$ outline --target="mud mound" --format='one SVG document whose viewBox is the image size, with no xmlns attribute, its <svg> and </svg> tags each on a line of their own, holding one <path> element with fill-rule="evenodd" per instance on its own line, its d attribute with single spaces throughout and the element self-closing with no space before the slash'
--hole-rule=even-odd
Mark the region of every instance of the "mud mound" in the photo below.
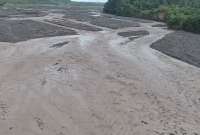
<svg viewBox="0 0 200 135">
<path fill-rule="evenodd" d="M 167 27 L 167 25 L 165 24 L 154 24 L 156 25 L 152 25 L 152 27 Z"/>
<path fill-rule="evenodd" d="M 15 43 L 16 42 L 23 41 L 36 38 L 49 37 L 54 36 L 73 35 L 78 34 L 74 31 L 69 29 L 66 29 L 39 22 L 28 20 L 19 21 L 9 20 L 0 20 L 0 42 L 11 42 Z"/>
<path fill-rule="evenodd" d="M 80 23 L 74 22 L 67 20 L 45 20 L 48 22 L 63 26 L 72 28 L 80 30 L 93 31 L 101 31 L 102 29 L 95 27 Z"/>
<path fill-rule="evenodd" d="M 200 67 L 200 35 L 190 33 L 179 31 L 180 32 L 175 32 L 166 36 L 166 37 L 153 44 L 151 47 L 164 53 L 168 55 L 183 61 L 196 66 L 199 67 Z"/>
<path fill-rule="evenodd" d="M 144 30 L 139 30 L 141 31 L 131 31 L 119 32 L 118 35 L 124 37 L 134 37 L 132 36 L 136 37 L 134 36 L 138 37 L 145 36 L 145 35 L 149 35 L 149 32 Z"/>
</svg>

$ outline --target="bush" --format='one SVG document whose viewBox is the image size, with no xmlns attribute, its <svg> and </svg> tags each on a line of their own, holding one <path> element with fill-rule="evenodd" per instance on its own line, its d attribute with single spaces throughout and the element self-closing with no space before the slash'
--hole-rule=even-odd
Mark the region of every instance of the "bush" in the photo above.
<svg viewBox="0 0 200 135">
<path fill-rule="evenodd" d="M 187 31 L 196 33 L 200 33 L 200 15 L 197 15 L 193 16 L 188 17 L 187 21 L 186 19 L 185 22 L 183 24 L 183 25 L 182 29 Z"/>
<path fill-rule="evenodd" d="M 173 7 L 168 8 L 168 11 L 166 21 L 169 27 L 175 29 L 180 29 L 192 32 L 199 33 L 200 33 L 200 10 L 192 8 L 177 7 L 173 6 Z"/>
<path fill-rule="evenodd" d="M 151 19 L 159 21 L 165 21 L 168 25 L 171 28 L 176 29 L 180 29 L 192 32 L 199 33 L 200 33 L 200 8 L 199 10 L 200 5 L 200 1 L 198 0 L 110 0 L 105 4 L 104 11 L 104 12 L 123 16 L 130 16 L 143 18 L 147 19 Z"/>
<path fill-rule="evenodd" d="M 177 7 L 173 6 L 173 7 L 168 8 L 167 17 L 166 16 L 166 21 L 170 28 L 178 29 L 182 29 L 184 23 L 187 19 L 189 16 L 190 15 L 184 14 L 185 13 L 181 11 L 183 10 Z"/>
</svg>

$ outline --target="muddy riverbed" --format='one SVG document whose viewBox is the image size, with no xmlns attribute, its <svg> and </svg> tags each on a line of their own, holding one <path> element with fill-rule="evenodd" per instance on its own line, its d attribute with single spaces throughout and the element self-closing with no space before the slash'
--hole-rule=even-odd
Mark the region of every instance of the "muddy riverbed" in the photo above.
<svg viewBox="0 0 200 135">
<path fill-rule="evenodd" d="M 154 42 L 156 47 L 160 45 L 161 40 L 173 35 L 173 31 L 163 28 L 164 24 L 152 21 L 106 15 L 101 13 L 99 9 L 91 8 L 82 8 L 70 6 L 65 8 L 50 8 L 46 7 L 25 9 L 33 11 L 36 9 L 39 14 L 12 15 L 10 9 L 8 15 L 0 16 L 0 129 L 0 135 L 108 135 L 200 135 L 200 69 L 196 67 L 168 56 L 150 47 Z M 176 41 L 167 40 L 170 44 Z M 197 40 L 192 35 L 193 40 Z"/>
</svg>

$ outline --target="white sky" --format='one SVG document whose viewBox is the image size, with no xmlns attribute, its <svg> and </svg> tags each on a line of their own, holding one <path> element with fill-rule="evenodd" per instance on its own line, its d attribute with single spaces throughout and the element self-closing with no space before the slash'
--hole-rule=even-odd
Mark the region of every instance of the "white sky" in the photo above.
<svg viewBox="0 0 200 135">
<path fill-rule="evenodd" d="M 106 2 L 108 0 L 72 0 L 72 1 L 85 2 Z"/>
</svg>

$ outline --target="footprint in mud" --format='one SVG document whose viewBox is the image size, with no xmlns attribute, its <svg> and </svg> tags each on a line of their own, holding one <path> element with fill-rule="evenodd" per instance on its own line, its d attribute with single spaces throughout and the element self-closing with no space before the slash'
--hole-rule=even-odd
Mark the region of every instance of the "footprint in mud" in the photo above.
<svg viewBox="0 0 200 135">
<path fill-rule="evenodd" d="M 39 117 L 35 117 L 34 120 L 35 120 L 37 124 L 40 129 L 40 130 L 44 130 L 45 126 L 45 125 L 44 121 L 40 118 Z"/>
<path fill-rule="evenodd" d="M 41 85 L 43 86 L 48 82 L 46 81 L 48 80 L 44 79 L 42 80 L 41 81 Z"/>
<path fill-rule="evenodd" d="M 60 60 L 56 60 L 58 61 L 51 66 L 56 66 L 60 64 L 62 61 L 63 60 L 58 59 Z"/>
<path fill-rule="evenodd" d="M 65 72 L 67 69 L 67 67 L 60 67 L 56 70 L 59 72 Z"/>
<path fill-rule="evenodd" d="M 53 64 L 53 66 L 59 65 L 58 61 L 57 63 Z"/>
<path fill-rule="evenodd" d="M 58 62 L 57 62 L 54 64 L 53 65 L 56 69 L 56 71 L 60 72 L 64 72 L 68 69 L 67 66 L 68 65 L 62 65 Z"/>
<path fill-rule="evenodd" d="M 8 105 L 3 102 L 0 101 L 0 120 L 6 120 L 8 111 Z"/>
<path fill-rule="evenodd" d="M 54 70 L 55 68 L 57 72 L 66 72 L 68 68 L 68 67 L 67 63 L 66 65 L 62 65 L 58 62 L 57 61 L 54 65 L 53 63 Z"/>
<path fill-rule="evenodd" d="M 15 128 L 13 127 L 9 127 L 9 130 L 13 130 Z"/>
</svg>

